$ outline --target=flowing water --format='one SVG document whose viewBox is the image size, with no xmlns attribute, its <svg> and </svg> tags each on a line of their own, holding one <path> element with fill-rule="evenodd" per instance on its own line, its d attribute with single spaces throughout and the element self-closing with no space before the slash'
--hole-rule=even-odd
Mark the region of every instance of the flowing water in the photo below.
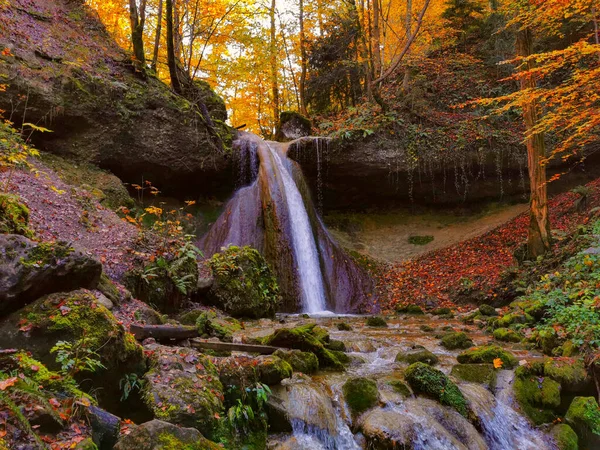
<svg viewBox="0 0 600 450">
<path fill-rule="evenodd" d="M 513 371 L 501 370 L 494 389 L 478 384 L 455 380 L 479 421 L 475 425 L 453 409 L 426 398 L 413 396 L 405 397 L 394 389 L 391 382 L 402 378 L 402 374 L 407 365 L 395 361 L 396 354 L 420 344 L 436 354 L 441 362 L 435 367 L 449 375 L 459 352 L 446 350 L 435 336 L 448 326 L 468 332 L 476 345 L 486 344 L 491 339 L 475 326 L 464 325 L 458 320 L 442 320 L 428 315 L 424 316 L 402 316 L 388 321 L 389 327 L 380 329 L 364 326 L 365 318 L 360 316 L 324 317 L 305 319 L 298 316 L 282 316 L 283 325 L 273 321 L 269 327 L 264 320 L 255 327 L 248 323 L 244 335 L 259 336 L 272 332 L 272 328 L 289 327 L 315 322 L 330 333 L 331 338 L 344 342 L 352 362 L 346 372 L 320 372 L 311 377 L 297 373 L 272 390 L 282 400 L 294 431 L 270 436 L 269 449 L 278 450 L 342 450 L 408 448 L 415 450 L 449 450 L 454 449 L 489 450 L 549 450 L 557 448 L 548 435 L 535 428 L 519 413 L 512 397 Z M 376 381 L 380 392 L 380 404 L 358 417 L 352 417 L 343 398 L 342 387 L 346 380 L 357 376 L 366 377 Z M 513 344 L 506 344 L 520 359 L 534 359 L 540 356 Z M 342 321 L 352 325 L 352 331 L 338 331 L 337 324 Z M 435 330 L 422 332 L 423 324 Z"/>
</svg>

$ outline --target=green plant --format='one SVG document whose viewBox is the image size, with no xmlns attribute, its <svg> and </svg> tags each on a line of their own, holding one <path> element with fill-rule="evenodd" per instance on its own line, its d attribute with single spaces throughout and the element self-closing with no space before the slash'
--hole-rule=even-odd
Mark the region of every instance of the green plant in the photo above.
<svg viewBox="0 0 600 450">
<path fill-rule="evenodd" d="M 29 158 L 39 156 L 39 152 L 28 145 L 19 132 L 13 127 L 11 122 L 0 119 L 0 168 L 5 171 L 9 172 L 6 182 L 2 188 L 2 192 L 8 192 L 15 168 L 26 168 L 35 172 L 36 170 L 29 160 Z M 49 130 L 24 122 L 23 127 L 28 127 L 33 131 L 48 132 Z"/>
<path fill-rule="evenodd" d="M 232 427 L 239 433 L 249 433 L 251 425 L 258 419 L 263 425 L 266 424 L 266 414 L 264 409 L 272 390 L 266 385 L 258 382 L 254 385 L 239 389 L 239 397 L 234 405 L 229 408 L 227 415 L 227 419 Z M 238 390 L 234 385 L 229 389 Z"/>
<path fill-rule="evenodd" d="M 99 359 L 100 357 L 96 352 L 89 347 L 91 339 L 84 337 L 73 343 L 65 341 L 58 341 L 50 351 L 52 353 L 56 353 L 56 360 L 61 366 L 61 373 L 71 377 L 80 372 L 95 372 L 100 369 L 106 369 Z"/>
<path fill-rule="evenodd" d="M 141 390 L 142 386 L 142 382 L 136 373 L 131 373 L 125 375 L 119 382 L 119 387 L 122 392 L 121 396 L 120 401 L 126 401 L 131 393 L 136 390 Z"/>
</svg>

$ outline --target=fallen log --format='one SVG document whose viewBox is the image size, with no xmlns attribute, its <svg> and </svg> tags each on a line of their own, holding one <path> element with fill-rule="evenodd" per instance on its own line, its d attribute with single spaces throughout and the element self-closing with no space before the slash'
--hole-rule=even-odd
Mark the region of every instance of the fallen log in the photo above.
<svg viewBox="0 0 600 450">
<path fill-rule="evenodd" d="M 197 337 L 200 336 L 196 328 L 191 326 L 154 325 L 131 324 L 129 328 L 131 333 L 134 335 L 137 340 L 141 341 L 147 338 L 154 338 L 158 340 L 171 339 L 179 340 Z"/>
<path fill-rule="evenodd" d="M 250 353 L 256 353 L 268 355 L 273 353 L 281 347 L 236 343 L 219 342 L 200 339 L 190 339 L 190 345 L 195 348 L 202 349 L 207 349 L 221 351 L 236 351 Z"/>
</svg>

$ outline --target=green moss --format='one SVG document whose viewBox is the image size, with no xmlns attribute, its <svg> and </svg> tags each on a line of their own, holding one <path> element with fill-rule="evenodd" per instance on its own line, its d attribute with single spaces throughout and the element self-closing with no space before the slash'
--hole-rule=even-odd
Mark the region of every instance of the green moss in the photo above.
<svg viewBox="0 0 600 450">
<path fill-rule="evenodd" d="M 499 358 L 502 362 L 504 368 L 514 368 L 518 363 L 517 358 L 510 352 L 501 348 L 501 347 L 494 345 L 486 345 L 488 346 L 476 347 L 467 350 L 458 355 L 457 359 L 459 363 L 468 364 L 493 363 L 494 359 Z"/>
<path fill-rule="evenodd" d="M 565 416 L 565 420 L 576 432 L 580 439 L 580 444 L 585 448 L 597 448 L 600 444 L 600 409 L 595 397 L 575 397 L 572 402 Z"/>
<path fill-rule="evenodd" d="M 98 448 L 91 438 L 86 438 L 78 443 L 75 448 L 75 450 L 98 450 Z"/>
<path fill-rule="evenodd" d="M 518 333 L 513 330 L 506 328 L 499 328 L 494 331 L 493 335 L 496 340 L 506 342 L 520 342 L 523 337 Z"/>
<path fill-rule="evenodd" d="M 29 210 L 26 205 L 19 201 L 18 197 L 14 195 L 1 193 L 0 196 L 0 233 L 5 234 L 18 234 L 29 238 L 33 238 L 34 234 L 33 230 L 28 227 L 29 221 Z"/>
<path fill-rule="evenodd" d="M 466 417 L 469 411 L 466 400 L 458 388 L 444 373 L 421 362 L 417 362 L 408 367 L 405 373 L 405 378 L 415 392 L 429 396 L 443 404 L 454 408 L 462 415 Z"/>
<path fill-rule="evenodd" d="M 407 352 L 399 352 L 394 360 L 397 362 L 402 362 L 410 364 L 417 362 L 421 362 L 429 365 L 433 365 L 437 364 L 439 360 L 436 355 L 424 348 L 420 348 Z"/>
<path fill-rule="evenodd" d="M 442 308 L 437 308 L 431 311 L 432 314 L 435 315 L 443 315 L 452 314 L 452 310 L 450 308 L 446 307 L 440 307 Z"/>
<path fill-rule="evenodd" d="M 319 361 L 315 354 L 310 352 L 306 352 L 295 350 L 286 351 L 282 349 L 278 349 L 273 355 L 278 357 L 288 362 L 294 371 L 307 374 L 311 374 L 317 371 L 319 367 Z"/>
<path fill-rule="evenodd" d="M 400 394 L 405 397 L 409 397 L 412 395 L 412 391 L 408 385 L 403 381 L 399 379 L 395 379 L 388 382 L 388 383 L 394 390 L 396 392 Z"/>
<path fill-rule="evenodd" d="M 422 325 L 418 328 L 423 331 L 427 333 L 430 333 L 435 331 L 436 330 L 432 327 L 428 325 Z"/>
<path fill-rule="evenodd" d="M 188 325 L 196 325 L 198 318 L 205 312 L 201 309 L 195 309 L 193 310 L 184 312 L 177 317 L 177 319 L 181 324 Z M 200 333 L 203 334 L 205 333 Z"/>
<path fill-rule="evenodd" d="M 109 299 L 115 304 L 119 303 L 121 298 L 120 293 L 116 285 L 109 279 L 107 275 L 103 272 L 100 279 L 97 289 L 105 295 Z"/>
<path fill-rule="evenodd" d="M 491 364 L 458 364 L 452 367 L 451 375 L 456 378 L 464 381 L 484 384 L 492 388 L 496 385 L 497 372 Z"/>
<path fill-rule="evenodd" d="M 278 357 L 274 356 L 260 362 L 262 363 L 257 366 L 259 379 L 263 384 L 272 385 L 279 384 L 283 379 L 292 377 L 293 367 L 286 361 Z"/>
<path fill-rule="evenodd" d="M 388 326 L 386 320 L 379 316 L 373 316 L 368 318 L 367 317 L 366 324 L 367 326 L 374 327 L 379 327 L 383 328 Z"/>
<path fill-rule="evenodd" d="M 571 358 L 564 359 L 548 358 L 545 362 L 543 368 L 544 375 L 550 377 L 558 382 L 566 389 L 570 391 L 576 390 L 587 380 L 588 376 L 583 360 Z"/>
<path fill-rule="evenodd" d="M 248 317 L 252 318 L 273 317 L 278 307 L 280 300 L 279 287 L 275 276 L 263 257 L 258 251 L 249 247 L 240 247 L 232 246 L 220 253 L 213 255 L 209 262 L 215 281 L 209 293 L 210 300 L 221 309 L 235 317 Z"/>
<path fill-rule="evenodd" d="M 553 355 L 553 350 L 559 346 L 560 342 L 557 335 L 555 330 L 550 328 L 546 328 L 538 331 L 537 337 L 538 343 L 544 353 L 548 355 Z"/>
<path fill-rule="evenodd" d="M 331 339 L 327 345 L 326 343 L 326 347 L 330 350 L 344 352 L 346 351 L 346 347 L 343 341 L 335 340 Z"/>
<path fill-rule="evenodd" d="M 559 450 L 578 450 L 579 448 L 578 436 L 575 432 L 568 424 L 561 423 L 553 426 L 551 430 L 551 433 L 556 443 Z"/>
<path fill-rule="evenodd" d="M 525 378 L 521 377 L 516 377 L 513 387 L 516 399 L 524 413 L 537 425 L 552 422 L 555 417 L 554 409 L 560 405 L 560 385 L 555 381 L 547 377 L 544 378 L 532 377 Z"/>
<path fill-rule="evenodd" d="M 232 342 L 234 333 L 242 329 L 241 324 L 236 319 L 230 318 L 225 319 L 219 318 L 214 311 L 200 311 L 200 313 L 197 317 L 195 325 L 200 335 L 206 335 L 216 337 L 225 342 Z M 191 312 L 183 319 L 187 320 L 193 318 L 195 312 Z"/>
<path fill-rule="evenodd" d="M 466 333 L 462 332 L 452 332 L 443 336 L 441 340 L 441 345 L 447 349 L 451 350 L 458 349 L 464 349 L 469 348 L 473 346 L 473 342 Z"/>
<path fill-rule="evenodd" d="M 59 241 L 61 242 L 42 242 L 30 249 L 25 257 L 21 258 L 21 264 L 26 267 L 42 267 L 48 265 L 54 264 L 70 255 L 75 250 L 65 242 Z"/>
<path fill-rule="evenodd" d="M 408 241 L 410 244 L 422 246 L 430 243 L 434 240 L 434 236 L 428 235 L 412 235 L 414 236 L 409 236 Z"/>
<path fill-rule="evenodd" d="M 159 435 L 157 441 L 160 446 L 159 448 L 166 450 L 214 450 L 221 449 L 221 447 L 214 443 L 202 437 L 199 441 L 192 443 L 185 443 L 173 435 L 167 432 L 163 432 L 163 433 Z"/>
<path fill-rule="evenodd" d="M 376 382 L 370 379 L 360 377 L 347 380 L 343 386 L 344 397 L 353 415 L 358 416 L 363 412 L 377 405 L 379 401 L 379 393 Z"/>
<path fill-rule="evenodd" d="M 495 308 L 491 306 L 486 304 L 483 304 L 479 306 L 479 311 L 482 315 L 487 316 L 497 316 L 498 314 Z"/>
<path fill-rule="evenodd" d="M 352 331 L 352 327 L 348 324 L 344 322 L 341 322 L 337 324 L 337 329 L 340 331 Z"/>
</svg>

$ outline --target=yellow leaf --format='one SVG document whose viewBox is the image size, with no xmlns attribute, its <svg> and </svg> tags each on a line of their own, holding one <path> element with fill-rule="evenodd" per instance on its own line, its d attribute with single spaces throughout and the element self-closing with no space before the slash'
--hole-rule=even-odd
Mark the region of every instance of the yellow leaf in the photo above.
<svg viewBox="0 0 600 450">
<path fill-rule="evenodd" d="M 499 358 L 497 358 L 493 360 L 493 365 L 495 369 L 499 369 L 502 368 L 503 364 L 503 361 Z"/>
</svg>

